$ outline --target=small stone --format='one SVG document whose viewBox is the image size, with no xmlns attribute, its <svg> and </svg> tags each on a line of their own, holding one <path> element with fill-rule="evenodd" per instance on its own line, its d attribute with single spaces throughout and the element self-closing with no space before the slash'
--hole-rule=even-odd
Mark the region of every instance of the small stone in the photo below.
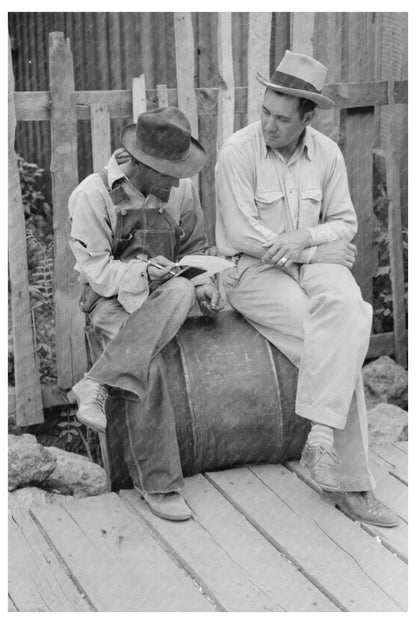
<svg viewBox="0 0 416 624">
<path fill-rule="evenodd" d="M 106 474 L 103 468 L 97 464 L 92 462 L 87 458 L 81 455 L 73 453 L 52 446 L 47 448 L 56 461 L 56 466 L 54 470 L 43 483 L 43 487 L 60 493 L 77 497 L 82 497 L 98 495 L 109 491 Z"/>
<path fill-rule="evenodd" d="M 382 403 L 390 403 L 407 410 L 408 402 L 408 378 L 407 371 L 401 366 L 395 363 L 394 360 L 387 356 L 383 356 L 363 367 L 363 375 L 367 406 L 369 410 L 376 405 Z"/>
<path fill-rule="evenodd" d="M 52 473 L 56 466 L 56 459 L 48 450 L 38 443 L 34 435 L 29 434 L 25 434 L 18 436 L 12 434 L 8 436 L 8 487 L 9 491 L 29 485 L 39 485 L 43 483 L 48 476 Z"/>
<path fill-rule="evenodd" d="M 9 510 L 12 514 L 17 511 L 27 512 L 29 510 L 47 504 L 55 504 L 74 500 L 74 496 L 62 496 L 64 495 L 49 492 L 37 487 L 30 486 L 21 488 L 9 493 L 8 502 Z"/>
<path fill-rule="evenodd" d="M 384 403 L 380 403 L 368 411 L 369 445 L 372 446 L 382 444 L 388 444 L 396 442 L 399 438 L 404 428 L 407 424 L 408 417 L 408 413 L 396 405 Z"/>
</svg>

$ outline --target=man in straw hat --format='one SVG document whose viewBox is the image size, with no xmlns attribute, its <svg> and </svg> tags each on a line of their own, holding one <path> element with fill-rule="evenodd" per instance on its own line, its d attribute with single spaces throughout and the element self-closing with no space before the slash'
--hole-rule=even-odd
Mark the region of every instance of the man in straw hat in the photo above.
<svg viewBox="0 0 416 624">
<path fill-rule="evenodd" d="M 76 259 L 76 268 L 84 285 L 81 307 L 87 315 L 99 347 L 94 355 L 95 363 L 84 378 L 74 386 L 69 397 L 78 403 L 77 418 L 99 432 L 106 429 L 105 403 L 109 388 L 125 397 L 124 406 L 117 418 L 117 430 L 121 436 L 132 481 L 156 515 L 172 520 L 187 520 L 192 514 L 179 492 L 183 483 L 173 410 L 166 382 L 166 374 L 160 352 L 175 335 L 185 320 L 196 299 L 203 313 L 214 315 L 222 308 L 222 300 L 210 279 L 199 275 L 191 281 L 183 277 L 172 278 L 174 263 L 188 253 L 204 253 L 208 247 L 203 216 L 197 193 L 190 178 L 201 170 L 207 158 L 205 150 L 191 135 L 190 125 L 185 115 L 174 106 L 140 114 L 136 123 L 121 129 L 121 142 L 128 154 L 119 165 L 116 152 L 102 171 L 91 174 L 72 193 L 69 203 L 71 223 L 71 247 Z"/>
<path fill-rule="evenodd" d="M 216 169 L 217 212 L 216 241 L 219 252 L 234 259 L 234 268 L 223 273 L 223 282 L 230 303 L 261 333 L 290 359 L 299 370 L 296 404 L 296 413 L 312 422 L 310 433 L 300 462 L 310 469 L 311 477 L 323 490 L 334 493 L 338 507 L 354 519 L 386 527 L 398 525 L 398 518 L 373 496 L 374 481 L 368 469 L 367 420 L 361 369 L 368 348 L 373 310 L 362 298 L 360 290 L 350 271 L 355 261 L 356 247 L 351 242 L 357 230 L 357 219 L 349 194 L 345 164 L 340 150 L 334 142 L 310 126 L 316 107 L 327 109 L 335 104 L 322 93 L 327 71 L 326 67 L 310 56 L 287 51 L 270 80 L 258 74 L 257 78 L 265 87 L 260 120 L 235 133 L 223 146 Z"/>
</svg>

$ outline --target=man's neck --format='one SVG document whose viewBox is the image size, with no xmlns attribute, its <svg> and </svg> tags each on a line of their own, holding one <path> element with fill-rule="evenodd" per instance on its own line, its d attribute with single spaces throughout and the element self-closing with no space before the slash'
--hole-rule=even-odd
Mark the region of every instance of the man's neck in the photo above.
<svg viewBox="0 0 416 624">
<path fill-rule="evenodd" d="M 281 147 L 276 149 L 281 155 L 285 161 L 287 163 L 298 148 L 302 144 L 304 140 L 306 129 L 305 129 L 298 138 L 286 146 Z"/>
<path fill-rule="evenodd" d="M 144 188 L 143 180 L 140 177 L 138 169 L 131 160 L 127 162 L 122 164 L 120 167 L 125 175 L 135 188 L 139 191 L 146 197 L 148 194 L 147 188 Z"/>
</svg>

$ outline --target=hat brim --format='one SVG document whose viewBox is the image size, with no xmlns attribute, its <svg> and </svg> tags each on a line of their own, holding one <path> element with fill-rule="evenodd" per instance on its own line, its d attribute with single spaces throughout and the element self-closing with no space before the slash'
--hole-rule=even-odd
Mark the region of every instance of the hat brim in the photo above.
<svg viewBox="0 0 416 624">
<path fill-rule="evenodd" d="M 131 124 L 122 128 L 120 132 L 120 141 L 124 148 L 137 160 L 163 174 L 179 178 L 185 178 L 195 176 L 203 167 L 207 158 L 207 153 L 200 143 L 195 138 L 191 137 L 190 147 L 185 158 L 179 161 L 175 161 L 158 158 L 148 154 L 141 149 L 137 141 L 136 134 L 136 124 Z"/>
<path fill-rule="evenodd" d="M 257 73 L 256 76 L 257 80 L 269 88 L 275 91 L 293 96 L 305 98 L 310 100 L 316 103 L 318 108 L 327 109 L 335 107 L 335 102 L 323 95 L 309 91 L 282 86 L 272 82 L 264 77 Z"/>
</svg>

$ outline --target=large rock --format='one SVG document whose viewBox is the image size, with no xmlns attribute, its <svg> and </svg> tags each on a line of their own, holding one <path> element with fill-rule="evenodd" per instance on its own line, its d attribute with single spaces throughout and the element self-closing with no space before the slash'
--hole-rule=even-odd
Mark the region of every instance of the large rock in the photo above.
<svg viewBox="0 0 416 624">
<path fill-rule="evenodd" d="M 363 374 L 367 406 L 370 409 L 380 403 L 392 403 L 407 411 L 408 399 L 408 380 L 407 371 L 402 367 L 398 365 L 389 356 L 383 356 L 363 367 Z"/>
<path fill-rule="evenodd" d="M 396 405 L 384 403 L 381 403 L 368 411 L 369 445 L 372 446 L 379 444 L 387 444 L 396 442 L 400 437 L 404 428 L 407 424 L 408 413 Z"/>
<path fill-rule="evenodd" d="M 21 511 L 25 512 L 33 508 L 46 504 L 55 504 L 74 500 L 74 496 L 69 496 L 48 492 L 40 488 L 31 486 L 32 487 L 24 487 L 8 493 L 8 502 L 9 510 L 12 514 L 17 511 Z"/>
<path fill-rule="evenodd" d="M 78 497 L 94 496 L 109 491 L 106 474 L 102 467 L 92 462 L 86 457 L 73 453 L 65 451 L 56 447 L 48 447 L 48 451 L 52 454 L 56 462 L 56 466 L 53 472 L 48 476 L 43 485 L 46 489 L 56 491 L 62 494 Z"/>
<path fill-rule="evenodd" d="M 44 447 L 37 442 L 35 436 L 28 434 L 24 434 L 20 436 L 12 435 L 8 435 L 8 468 L 9 472 L 8 477 L 8 487 L 9 491 L 29 485 L 39 485 L 43 484 L 46 478 L 55 470 L 57 462 L 56 458 Z"/>
</svg>

